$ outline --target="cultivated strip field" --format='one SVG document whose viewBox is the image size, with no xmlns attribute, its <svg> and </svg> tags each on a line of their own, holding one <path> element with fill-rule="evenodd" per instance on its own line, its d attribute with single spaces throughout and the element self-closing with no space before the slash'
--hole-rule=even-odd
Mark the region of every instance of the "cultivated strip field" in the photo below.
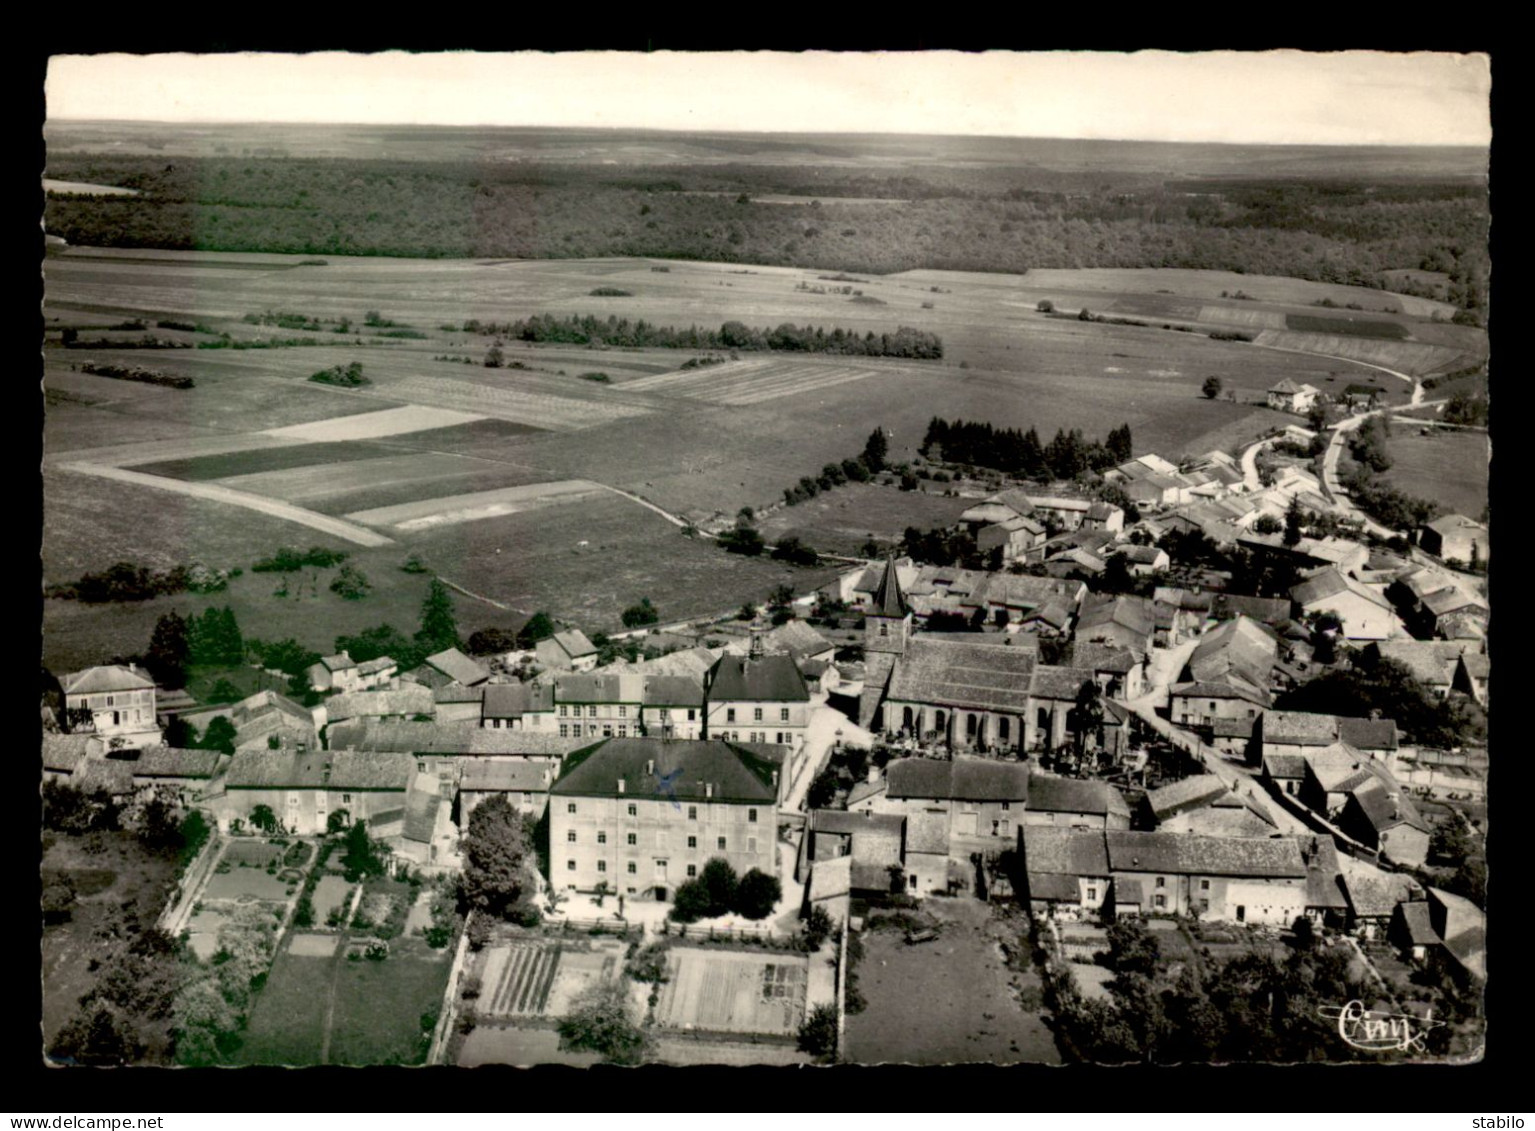
<svg viewBox="0 0 1535 1131">
<path fill-rule="evenodd" d="M 304 424 L 266 430 L 265 435 L 302 441 L 336 441 L 374 439 L 479 421 L 483 416 L 451 409 L 412 404 L 396 408 Z"/>
<path fill-rule="evenodd" d="M 678 946 L 671 951 L 668 981 L 664 984 L 656 1011 L 657 1023 L 664 1028 L 786 1036 L 795 1033 L 804 1016 L 809 959 L 790 955 L 716 951 Z"/>
<path fill-rule="evenodd" d="M 570 480 L 438 498 L 353 513 L 347 516 L 352 521 L 371 525 L 392 527 L 401 531 L 419 530 L 477 520 L 501 517 L 557 503 L 569 503 L 589 498 L 605 491 L 602 485 L 583 480 Z"/>
<path fill-rule="evenodd" d="M 1358 361 L 1418 375 L 1451 369 L 1469 363 L 1458 350 L 1449 347 L 1416 342 L 1379 340 L 1356 336 L 1281 330 L 1263 330 L 1254 340 L 1258 344 Z"/>
<path fill-rule="evenodd" d="M 414 377 L 388 384 L 386 394 L 392 398 L 445 406 L 479 417 L 493 417 L 553 431 L 573 431 L 643 414 L 647 409 L 630 404 L 585 400 L 434 377 Z"/>
<path fill-rule="evenodd" d="M 389 544 L 392 540 L 375 532 L 351 523 L 270 499 L 211 483 L 195 483 L 147 475 L 120 468 L 88 463 L 66 463 L 59 465 L 59 470 L 158 488 L 162 490 L 242 507 L 303 525 L 347 540 L 362 546 L 375 547 Z"/>
<path fill-rule="evenodd" d="M 795 362 L 770 358 L 738 361 L 694 370 L 685 370 L 637 379 L 624 387 L 632 391 L 656 392 L 687 397 L 713 404 L 740 406 L 754 404 L 789 396 L 800 396 L 877 375 L 881 370 L 846 362 Z"/>
<path fill-rule="evenodd" d="M 214 481 L 227 487 L 294 502 L 328 498 L 361 490 L 385 488 L 406 484 L 427 484 L 481 474 L 488 465 L 483 461 L 445 453 L 424 452 L 337 463 L 326 463 L 219 478 Z"/>
</svg>

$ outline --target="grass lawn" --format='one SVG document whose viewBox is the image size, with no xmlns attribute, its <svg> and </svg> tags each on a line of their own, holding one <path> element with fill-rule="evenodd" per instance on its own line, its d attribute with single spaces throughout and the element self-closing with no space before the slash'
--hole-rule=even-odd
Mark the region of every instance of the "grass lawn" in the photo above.
<svg viewBox="0 0 1535 1131">
<path fill-rule="evenodd" d="M 987 906 L 970 901 L 930 901 L 931 910 L 945 921 L 937 941 L 908 947 L 899 931 L 864 932 L 865 957 L 858 967 L 858 985 L 869 1003 L 863 1012 L 847 1017 L 846 1059 L 859 1064 L 898 1063 L 928 1065 L 963 1063 L 1061 1063 L 1053 1036 L 1038 1014 L 1023 1013 L 1011 988 L 1014 976 L 1000 954 Z"/>
<path fill-rule="evenodd" d="M 341 960 L 336 986 L 328 1063 L 350 1065 L 419 1063 L 424 1059 L 431 1030 L 421 1024 L 425 1014 L 434 1022 L 439 1013 L 451 965 L 451 952 L 432 950 L 417 940 L 391 940 L 391 956 L 383 962 Z"/>
<path fill-rule="evenodd" d="M 844 484 L 791 507 L 785 507 L 773 513 L 759 525 L 764 536 L 770 543 L 792 534 L 819 551 L 857 556 L 868 537 L 887 542 L 900 539 L 908 525 L 923 529 L 951 526 L 965 509 L 976 501 L 864 484 Z M 942 484 L 934 484 L 930 490 L 942 491 Z"/>
<path fill-rule="evenodd" d="M 1386 474 L 1387 481 L 1407 494 L 1440 503 L 1450 512 L 1478 519 L 1487 505 L 1489 484 L 1488 441 L 1486 434 L 1431 427 L 1426 437 L 1410 426 L 1395 425 L 1386 447 L 1393 464 Z"/>
<path fill-rule="evenodd" d="M 253 1008 L 238 1059 L 241 1063 L 273 1065 L 310 1065 L 320 1063 L 326 1014 L 336 958 L 295 957 L 284 949 L 278 955 Z"/>
</svg>

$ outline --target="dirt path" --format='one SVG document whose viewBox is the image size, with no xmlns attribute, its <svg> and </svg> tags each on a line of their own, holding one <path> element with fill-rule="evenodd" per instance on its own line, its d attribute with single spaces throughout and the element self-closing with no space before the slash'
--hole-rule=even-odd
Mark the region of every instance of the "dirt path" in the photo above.
<svg viewBox="0 0 1535 1131">
<path fill-rule="evenodd" d="M 378 547 L 392 544 L 393 540 L 361 526 L 286 503 L 211 483 L 176 480 L 93 463 L 73 462 L 59 464 L 57 469 L 145 486 L 252 510 L 309 527 L 366 547 Z"/>
<path fill-rule="evenodd" d="M 322 1065 L 329 1063 L 329 1056 L 337 987 L 342 965 L 345 960 L 345 946 L 337 946 L 335 955 L 331 960 L 331 967 L 322 1032 L 322 1041 L 317 1062 Z"/>
</svg>

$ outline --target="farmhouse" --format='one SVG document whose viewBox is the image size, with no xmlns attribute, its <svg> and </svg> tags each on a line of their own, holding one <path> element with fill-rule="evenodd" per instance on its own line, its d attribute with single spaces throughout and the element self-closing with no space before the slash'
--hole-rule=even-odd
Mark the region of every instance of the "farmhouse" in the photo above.
<svg viewBox="0 0 1535 1131">
<path fill-rule="evenodd" d="M 1427 900 L 1398 903 L 1395 907 L 1390 927 L 1390 939 L 1415 960 L 1430 966 L 1444 968 L 1463 981 L 1480 982 L 1486 978 L 1485 912 L 1463 897 L 1435 888 L 1427 888 Z"/>
<path fill-rule="evenodd" d="M 1479 647 L 1468 641 L 1385 641 L 1371 644 L 1366 651 L 1367 659 L 1372 655 L 1381 659 L 1388 659 L 1404 665 L 1415 678 L 1424 683 L 1431 695 L 1440 699 L 1446 698 L 1452 688 L 1460 655 L 1468 651 L 1480 651 Z"/>
<path fill-rule="evenodd" d="M 1111 699 L 1122 700 L 1137 698 L 1143 693 L 1145 677 L 1145 657 L 1137 654 L 1129 649 L 1107 644 L 1082 641 L 1075 641 L 1068 645 L 1063 657 L 1064 666 L 1091 671 L 1103 695 Z"/>
<path fill-rule="evenodd" d="M 921 813 L 932 827 L 941 826 L 949 856 L 967 861 L 971 852 L 993 851 L 1011 846 L 1016 840 L 1015 829 L 1021 827 L 1030 792 L 1029 768 L 1023 765 L 959 756 L 951 761 L 911 758 L 890 762 L 886 769 L 886 792 L 872 802 L 874 812 L 912 817 Z"/>
<path fill-rule="evenodd" d="M 550 789 L 559 772 L 560 760 L 556 758 L 529 758 L 512 761 L 496 760 L 477 760 L 465 763 L 458 784 L 459 795 L 460 827 L 467 827 L 468 816 L 480 802 L 496 795 L 505 795 L 512 808 L 535 822 L 541 820 L 547 807 Z"/>
<path fill-rule="evenodd" d="M 266 750 L 273 741 L 285 746 L 319 747 L 316 714 L 274 691 L 265 690 L 231 705 L 183 716 L 190 723 L 204 730 L 213 718 L 223 715 L 228 718 L 236 729 L 235 750 Z"/>
<path fill-rule="evenodd" d="M 1043 826 L 1027 826 L 1020 830 L 1019 844 L 1027 877 L 1027 896 L 1031 910 L 1037 916 L 1075 919 L 1086 913 L 1098 912 L 1108 903 L 1112 878 L 1105 841 L 1101 832 Z"/>
<path fill-rule="evenodd" d="M 1487 564 L 1490 556 L 1489 534 L 1487 526 L 1465 516 L 1452 514 L 1441 517 L 1419 528 L 1418 543 L 1426 551 L 1446 561 L 1453 560 L 1468 564 Z"/>
<path fill-rule="evenodd" d="M 641 725 L 644 735 L 663 738 L 698 739 L 704 736 L 705 697 L 702 681 L 689 676 L 677 675 L 653 675 L 644 677 Z"/>
<path fill-rule="evenodd" d="M 1129 829 L 1131 822 L 1131 812 L 1122 795 L 1114 786 L 1106 782 L 1062 777 L 1034 772 L 1028 778 L 1028 799 L 1022 819 L 1025 826 L 1050 826 L 1077 829 Z"/>
<path fill-rule="evenodd" d="M 415 683 L 404 683 L 398 689 L 345 693 L 331 697 L 315 710 L 315 716 L 323 725 L 355 718 L 414 718 L 418 716 L 431 717 L 435 711 L 435 703 L 431 688 Z"/>
<path fill-rule="evenodd" d="M 66 734 L 44 733 L 42 737 L 41 748 L 44 780 L 68 780 L 87 759 L 101 756 L 105 751 L 105 741 L 91 733 Z"/>
<path fill-rule="evenodd" d="M 1234 838 L 1148 832 L 1105 831 L 1104 835 L 1115 888 L 1114 897 L 1116 912 L 1192 915 L 1199 918 L 1287 926 L 1306 909 L 1307 869 L 1298 837 Z M 1139 894 L 1138 902 L 1124 897 Z"/>
<path fill-rule="evenodd" d="M 1132 576 L 1144 577 L 1167 570 L 1170 565 L 1170 558 L 1166 551 L 1154 546 L 1127 545 L 1119 549 L 1119 556 L 1123 557 Z"/>
<path fill-rule="evenodd" d="M 566 889 L 621 891 L 640 898 L 669 899 L 679 883 L 696 876 L 708 860 L 721 856 L 741 875 L 752 868 L 777 876 L 777 811 L 781 763 L 765 756 L 766 751 L 716 739 L 672 743 L 658 739 L 612 738 L 572 754 L 550 792 L 550 883 Z"/>
<path fill-rule="evenodd" d="M 598 664 L 598 650 L 580 629 L 571 629 L 558 632 L 551 637 L 536 643 L 535 650 L 538 662 L 547 669 L 583 672 L 589 671 Z"/>
<path fill-rule="evenodd" d="M 1306 579 L 1291 589 L 1290 596 L 1302 614 L 1310 616 L 1331 613 L 1337 616 L 1342 624 L 1342 636 L 1351 641 L 1387 640 L 1397 629 L 1390 602 L 1375 589 L 1348 577 L 1335 566 L 1326 566 L 1309 575 Z"/>
<path fill-rule="evenodd" d="M 1229 789 L 1210 798 L 1208 803 L 1170 815 L 1156 825 L 1157 831 L 1171 834 L 1225 837 L 1264 837 L 1276 835 L 1281 831 L 1269 807 L 1249 785 L 1244 792 L 1238 793 Z"/>
<path fill-rule="evenodd" d="M 1077 640 L 1103 642 L 1127 649 L 1139 656 L 1148 656 L 1153 648 L 1156 620 L 1153 604 L 1149 599 L 1119 595 L 1102 597 L 1090 596 L 1085 599 L 1078 617 L 1074 635 Z"/>
<path fill-rule="evenodd" d="M 1315 403 L 1320 391 L 1308 384 L 1297 385 L 1288 378 L 1284 378 L 1267 390 L 1266 400 L 1269 408 L 1282 411 L 1300 414 L 1306 414 Z"/>
<path fill-rule="evenodd" d="M 157 744 L 160 740 L 156 709 L 156 686 L 153 680 L 132 664 L 94 667 L 65 676 L 61 681 L 66 713 L 79 712 L 82 719 L 88 714 L 93 731 L 114 747 L 140 747 Z"/>
<path fill-rule="evenodd" d="M 576 738 L 627 737 L 640 734 L 645 676 L 630 674 L 614 675 L 598 672 L 580 674 L 564 674 L 553 680 L 556 725 L 560 736 Z"/>
<path fill-rule="evenodd" d="M 486 684 L 482 700 L 481 726 L 486 729 L 501 729 L 518 730 L 525 729 L 554 731 L 550 721 L 555 717 L 554 696 L 555 691 L 553 683 L 533 683 Z"/>
<path fill-rule="evenodd" d="M 1462 691 L 1483 707 L 1488 706 L 1488 683 L 1490 672 L 1490 660 L 1486 654 L 1466 652 L 1460 655 L 1453 683 L 1454 690 Z"/>
<path fill-rule="evenodd" d="M 197 749 L 174 748 L 161 745 L 146 749 L 129 765 L 134 786 L 167 798 L 182 806 L 188 806 L 198 799 L 218 769 L 222 757 L 218 751 Z"/>
<path fill-rule="evenodd" d="M 1399 573 L 1387 592 L 1400 608 L 1410 627 L 1421 637 L 1465 638 L 1474 639 L 1485 635 L 1489 614 L 1488 603 L 1457 576 L 1436 569 L 1412 568 Z"/>
<path fill-rule="evenodd" d="M 850 858 L 850 863 L 860 874 L 850 879 L 853 887 L 866 890 L 889 891 L 892 886 L 891 868 L 901 871 L 904 861 L 906 818 L 895 814 L 858 813 L 830 810 L 812 810 L 808 815 L 796 868 L 796 878 L 803 883 L 812 865 L 818 866 L 843 858 Z M 902 891 L 908 885 L 901 880 Z"/>
<path fill-rule="evenodd" d="M 445 723 L 467 721 L 478 724 L 482 718 L 484 693 L 490 685 L 484 684 L 474 687 L 467 687 L 461 684 L 452 683 L 433 689 L 434 720 Z"/>
<path fill-rule="evenodd" d="M 235 820 L 248 824 L 256 806 L 267 805 L 285 830 L 298 835 L 315 835 L 325 832 L 331 815 L 344 810 L 350 820 L 366 819 L 372 827 L 403 819 L 405 796 L 415 772 L 411 757 L 403 753 L 348 751 L 293 751 L 247 750 L 236 753 L 223 779 L 224 793 L 214 804 L 220 830 L 227 831 Z M 380 828 L 374 828 L 377 835 L 390 835 Z"/>
<path fill-rule="evenodd" d="M 320 661 L 306 669 L 306 676 L 312 689 L 320 692 L 371 690 L 388 685 L 398 671 L 398 664 L 386 656 L 359 663 L 353 660 L 346 651 L 323 657 Z"/>
<path fill-rule="evenodd" d="M 406 674 L 407 679 L 435 690 L 453 682 L 466 687 L 475 687 L 488 681 L 491 673 L 485 667 L 455 648 L 450 648 L 427 657 L 421 665 Z"/>
</svg>

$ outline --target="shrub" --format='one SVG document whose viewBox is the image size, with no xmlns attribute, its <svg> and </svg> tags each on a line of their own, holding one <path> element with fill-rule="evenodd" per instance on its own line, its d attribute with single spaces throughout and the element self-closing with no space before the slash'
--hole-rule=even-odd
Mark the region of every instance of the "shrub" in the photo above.
<svg viewBox="0 0 1535 1131">
<path fill-rule="evenodd" d="M 363 368 L 360 362 L 353 362 L 344 366 L 340 364 L 312 374 L 308 380 L 341 387 L 359 387 L 370 385 L 372 381 L 363 375 Z"/>
<path fill-rule="evenodd" d="M 589 294 L 595 297 L 632 297 L 633 292 L 615 287 L 607 286 L 600 286 L 591 290 Z"/>
<path fill-rule="evenodd" d="M 735 912 L 750 920 L 760 920 L 769 916 L 782 896 L 781 882 L 776 878 L 753 868 L 744 875 L 736 886 L 734 902 L 732 908 Z"/>
<path fill-rule="evenodd" d="M 836 1054 L 838 1031 L 836 1006 L 822 1003 L 816 1006 L 801 1024 L 797 1036 L 797 1043 L 800 1050 L 822 1059 L 832 1059 Z"/>
</svg>

